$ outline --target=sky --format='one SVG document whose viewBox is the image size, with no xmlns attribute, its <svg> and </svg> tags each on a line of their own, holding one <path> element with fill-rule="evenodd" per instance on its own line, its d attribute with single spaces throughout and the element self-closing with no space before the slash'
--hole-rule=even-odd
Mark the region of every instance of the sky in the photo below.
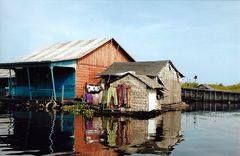
<svg viewBox="0 0 240 156">
<path fill-rule="evenodd" d="M 227 85 L 236 83 L 240 83 L 240 0 L 171 0 L 118 0 L 120 1 L 109 0 L 89 1 L 79 0 L 0 0 L 0 62 L 12 62 L 20 57 L 40 48 L 53 43 L 61 41 L 66 41 L 110 37 L 114 38 L 136 61 L 171 60 L 180 72 L 185 75 L 184 82 L 189 81 L 193 81 L 193 77 L 197 74 L 197 82 L 202 83 L 221 83 Z"/>
</svg>

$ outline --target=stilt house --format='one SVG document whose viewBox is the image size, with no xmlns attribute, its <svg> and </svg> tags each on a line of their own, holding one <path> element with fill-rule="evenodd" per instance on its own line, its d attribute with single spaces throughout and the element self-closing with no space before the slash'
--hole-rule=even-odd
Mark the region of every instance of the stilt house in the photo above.
<svg viewBox="0 0 240 156">
<path fill-rule="evenodd" d="M 150 111 L 156 109 L 161 109 L 161 105 L 162 106 L 169 104 L 181 103 L 181 80 L 183 76 L 175 67 L 170 60 L 165 60 L 163 61 L 159 61 L 137 62 L 117 62 L 112 65 L 107 69 L 100 74 L 102 76 L 106 83 L 110 83 L 109 86 L 112 87 L 117 87 L 118 85 L 125 84 L 131 88 L 131 92 L 129 96 L 130 100 L 128 105 L 131 110 L 136 111 Z M 128 74 L 133 73 L 135 74 Z"/>
<path fill-rule="evenodd" d="M 96 75 L 100 73 L 108 67 L 114 62 L 131 62 L 135 60 L 112 38 L 102 38 L 104 39 L 82 40 L 56 43 L 38 50 L 11 63 L 0 63 L 0 69 L 11 69 L 15 71 L 16 75 L 15 90 L 14 97 L 29 97 L 30 99 L 37 98 L 48 98 L 52 97 L 55 99 L 62 97 L 67 98 L 79 98 L 83 96 L 84 92 L 85 83 L 96 84 L 101 80 Z"/>
</svg>

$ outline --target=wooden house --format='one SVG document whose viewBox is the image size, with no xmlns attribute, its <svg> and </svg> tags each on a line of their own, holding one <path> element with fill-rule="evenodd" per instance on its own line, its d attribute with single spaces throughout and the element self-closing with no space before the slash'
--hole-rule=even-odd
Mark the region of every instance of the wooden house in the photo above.
<svg viewBox="0 0 240 156">
<path fill-rule="evenodd" d="M 101 38 L 103 39 L 81 40 L 77 41 L 59 42 L 37 50 L 30 54 L 21 58 L 14 62 L 10 63 L 0 63 L 0 69 L 11 69 L 15 71 L 16 75 L 15 90 L 14 97 L 29 97 L 30 99 L 42 97 L 48 98 L 52 97 L 56 100 L 62 96 L 65 98 L 79 98 L 83 96 L 84 92 L 85 83 L 96 84 L 101 80 L 96 75 L 100 73 L 108 67 L 114 62 L 130 62 L 135 60 L 112 38 Z"/>
<path fill-rule="evenodd" d="M 201 84 L 196 87 L 194 87 L 198 89 L 209 90 L 213 90 L 215 89 L 205 84 Z"/>
<path fill-rule="evenodd" d="M 110 86 L 116 87 L 116 85 L 123 84 L 128 84 L 131 88 L 131 100 L 129 103 L 130 108 L 134 111 L 148 111 L 156 109 L 161 109 L 161 106 L 165 104 L 173 104 L 181 102 L 181 80 L 183 76 L 175 67 L 170 60 L 165 60 L 163 61 L 159 61 L 137 62 L 117 62 L 112 65 L 107 69 L 100 74 L 102 76 L 106 83 L 110 83 Z M 125 74 L 127 73 L 135 73 L 133 74 Z"/>
</svg>

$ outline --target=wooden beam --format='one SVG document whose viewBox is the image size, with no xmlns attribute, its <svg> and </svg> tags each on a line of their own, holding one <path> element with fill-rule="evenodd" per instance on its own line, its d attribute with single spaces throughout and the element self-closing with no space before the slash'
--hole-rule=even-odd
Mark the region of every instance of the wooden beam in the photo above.
<svg viewBox="0 0 240 156">
<path fill-rule="evenodd" d="M 27 67 L 27 71 L 28 83 L 29 94 L 30 100 L 32 100 L 32 96 L 31 87 L 30 76 L 29 67 Z"/>
<path fill-rule="evenodd" d="M 12 91 L 12 78 L 11 69 L 9 67 L 9 73 L 10 77 L 9 84 L 9 90 L 11 97 L 12 98 L 13 98 Z"/>
<path fill-rule="evenodd" d="M 52 81 L 53 97 L 56 102 L 56 92 L 55 85 L 54 76 L 53 67 L 51 66 L 50 68 Z"/>
</svg>

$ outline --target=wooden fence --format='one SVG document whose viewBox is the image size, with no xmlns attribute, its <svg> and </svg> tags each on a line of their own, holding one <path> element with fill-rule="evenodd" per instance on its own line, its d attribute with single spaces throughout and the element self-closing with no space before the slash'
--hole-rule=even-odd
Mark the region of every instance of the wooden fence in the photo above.
<svg viewBox="0 0 240 156">
<path fill-rule="evenodd" d="M 218 90 L 203 89 L 191 88 L 182 88 L 182 100 L 186 102 L 187 101 L 202 101 L 225 102 L 240 102 L 240 92 L 234 92 Z"/>
</svg>

